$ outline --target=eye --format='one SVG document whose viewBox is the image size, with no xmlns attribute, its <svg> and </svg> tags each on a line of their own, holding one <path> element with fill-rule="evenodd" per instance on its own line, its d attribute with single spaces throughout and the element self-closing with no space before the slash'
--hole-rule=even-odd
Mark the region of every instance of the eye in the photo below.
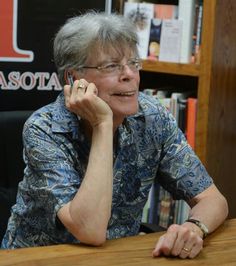
<svg viewBox="0 0 236 266">
<path fill-rule="evenodd" d="M 131 60 L 130 62 L 129 60 L 129 65 L 135 66 L 139 63 L 135 60 Z"/>
<path fill-rule="evenodd" d="M 111 63 L 107 64 L 101 67 L 102 69 L 109 72 L 112 71 L 116 70 L 119 66 L 119 64 L 115 63 Z"/>
<path fill-rule="evenodd" d="M 137 70 L 140 66 L 140 61 L 136 59 L 132 59 L 134 60 L 130 60 L 128 63 L 128 65 L 132 68 L 136 68 Z"/>
</svg>

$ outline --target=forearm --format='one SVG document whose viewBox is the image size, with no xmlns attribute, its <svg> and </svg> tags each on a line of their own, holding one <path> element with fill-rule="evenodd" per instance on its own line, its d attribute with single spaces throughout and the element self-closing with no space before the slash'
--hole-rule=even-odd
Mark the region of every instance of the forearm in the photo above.
<svg viewBox="0 0 236 266">
<path fill-rule="evenodd" d="M 112 138 L 112 126 L 105 124 L 93 130 L 92 142 L 88 164 L 85 176 L 79 190 L 71 203 L 70 208 L 71 217 L 75 222 L 82 233 L 92 236 L 99 232 L 106 232 L 107 224 L 110 217 L 112 197 L 113 163 L 112 158 L 113 143 Z"/>
<path fill-rule="evenodd" d="M 67 228 L 76 238 L 85 243 L 95 245 L 100 245 L 106 240 L 106 231 L 111 212 L 112 194 L 113 170 L 113 142 L 112 121 L 107 123 L 103 123 L 99 126 L 94 128 L 92 136 L 91 147 L 87 168 L 80 187 L 73 200 L 59 210 L 58 216 Z"/>
<path fill-rule="evenodd" d="M 196 219 L 200 221 L 208 227 L 209 233 L 213 232 L 226 218 L 228 214 L 228 207 L 226 199 L 223 196 L 213 184 L 212 186 L 195 198 L 194 200 L 190 201 L 190 205 L 192 205 L 192 207 L 189 216 L 191 218 Z M 196 226 L 192 224 L 189 226 L 193 226 L 196 227 Z"/>
<path fill-rule="evenodd" d="M 178 256 L 182 258 L 193 258 L 197 256 L 203 247 L 203 233 L 199 227 L 195 224 L 190 222 L 186 222 L 181 225 L 174 224 L 170 226 L 165 234 L 159 239 L 153 252 L 153 256 L 159 256 L 163 254 L 167 256 L 173 255 Z M 209 233 L 213 232 L 226 218 L 228 213 L 228 208 L 226 200 L 213 184 L 210 187 L 198 195 L 188 202 L 191 207 L 190 218 L 198 220 L 205 224 L 209 230 Z"/>
</svg>

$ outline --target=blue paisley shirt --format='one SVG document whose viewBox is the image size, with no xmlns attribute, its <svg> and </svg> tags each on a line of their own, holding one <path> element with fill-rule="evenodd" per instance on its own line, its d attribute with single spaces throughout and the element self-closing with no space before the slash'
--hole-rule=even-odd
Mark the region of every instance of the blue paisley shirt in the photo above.
<svg viewBox="0 0 236 266">
<path fill-rule="evenodd" d="M 90 143 L 86 138 L 81 127 L 79 118 L 65 108 L 64 97 L 62 92 L 54 103 L 45 106 L 32 114 L 25 124 L 23 132 L 25 169 L 23 181 L 19 184 L 16 204 L 13 206 L 6 233 L 2 243 L 2 248 L 13 248 L 46 245 L 61 243 L 74 243 L 78 242 L 58 221 L 56 215 L 59 209 L 68 202 L 72 200 L 79 188 L 86 170 L 90 147 Z M 157 178 L 160 184 L 173 195 L 174 199 L 190 199 L 210 186 L 213 182 L 203 166 L 188 144 L 182 132 L 178 129 L 175 119 L 155 98 L 139 93 L 139 110 L 137 114 L 127 117 L 124 122 L 118 129 L 118 145 L 115 153 L 112 210 L 111 216 L 107 230 L 107 239 L 111 239 L 134 235 L 138 234 L 143 208 L 147 200 L 150 189 L 155 178 Z"/>
</svg>

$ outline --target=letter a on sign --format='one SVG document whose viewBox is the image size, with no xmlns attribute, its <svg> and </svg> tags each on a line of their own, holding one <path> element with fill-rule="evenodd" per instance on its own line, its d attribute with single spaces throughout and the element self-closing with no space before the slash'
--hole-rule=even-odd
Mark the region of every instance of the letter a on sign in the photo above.
<svg viewBox="0 0 236 266">
<path fill-rule="evenodd" d="M 17 16 L 18 0 L 0 0 L 0 61 L 9 62 L 32 62 L 34 57 L 34 53 L 31 51 L 22 50 L 18 48 L 17 43 Z"/>
</svg>

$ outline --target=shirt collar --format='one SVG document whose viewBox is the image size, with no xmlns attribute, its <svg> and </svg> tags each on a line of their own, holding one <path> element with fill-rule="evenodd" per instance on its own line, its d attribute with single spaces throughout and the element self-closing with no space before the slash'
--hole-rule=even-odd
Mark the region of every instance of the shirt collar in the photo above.
<svg viewBox="0 0 236 266">
<path fill-rule="evenodd" d="M 65 105 L 65 101 L 64 94 L 62 93 L 61 92 L 54 103 L 52 113 L 52 132 L 57 133 L 72 133 L 72 137 L 75 139 L 78 138 L 79 122 L 77 116 L 73 113 L 66 109 Z"/>
<path fill-rule="evenodd" d="M 139 120 L 144 120 L 144 113 L 140 104 L 141 101 L 143 97 L 143 93 L 139 93 L 139 109 L 137 113 L 128 117 L 124 119 L 124 121 L 121 126 L 118 127 L 120 138 L 120 144 L 127 145 L 133 144 L 134 143 L 136 138 L 135 135 L 135 129 L 137 124 Z"/>
<path fill-rule="evenodd" d="M 57 133 L 72 133 L 72 137 L 75 139 L 79 139 L 79 131 L 81 132 L 79 129 L 80 125 L 79 120 L 80 122 L 80 117 L 78 117 L 73 113 L 68 110 L 65 105 L 65 100 L 63 92 L 61 92 L 58 96 L 55 102 L 54 102 L 52 114 L 52 132 Z M 129 145 L 135 142 L 135 127 L 134 125 L 135 121 L 138 117 L 141 118 L 143 117 L 143 112 L 141 111 L 139 107 L 139 111 L 134 115 L 127 117 L 122 124 L 118 128 L 118 130 L 120 138 L 120 144 L 123 145 Z"/>
</svg>

